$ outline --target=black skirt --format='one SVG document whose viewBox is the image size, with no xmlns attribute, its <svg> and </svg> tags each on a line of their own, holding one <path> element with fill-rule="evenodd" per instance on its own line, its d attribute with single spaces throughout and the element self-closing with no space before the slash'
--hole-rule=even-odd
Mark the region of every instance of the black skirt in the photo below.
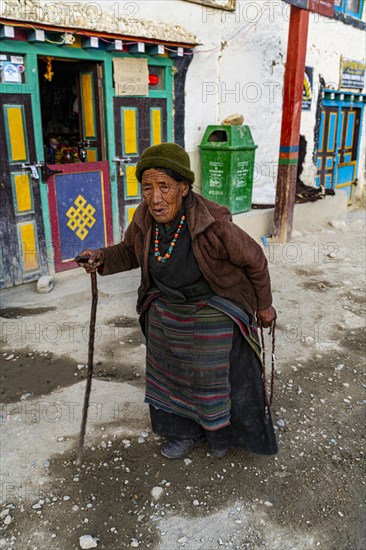
<svg viewBox="0 0 366 550">
<path fill-rule="evenodd" d="M 270 412 L 265 406 L 264 391 L 260 361 L 256 354 L 242 334 L 238 326 L 234 323 L 233 345 L 230 354 L 231 415 L 230 425 L 214 431 L 205 430 L 194 420 L 163 411 L 150 405 L 150 413 L 153 432 L 167 438 L 191 438 L 201 435 L 206 437 L 209 447 L 217 449 L 223 449 L 228 447 L 242 449 L 254 453 L 266 455 L 273 455 L 278 452 L 277 445 Z M 148 340 L 148 322 L 144 326 Z"/>
</svg>

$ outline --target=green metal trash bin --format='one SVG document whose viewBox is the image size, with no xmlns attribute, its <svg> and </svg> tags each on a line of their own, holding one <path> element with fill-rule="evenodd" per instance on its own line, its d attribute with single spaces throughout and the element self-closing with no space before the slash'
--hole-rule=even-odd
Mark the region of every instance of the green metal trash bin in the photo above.
<svg viewBox="0 0 366 550">
<path fill-rule="evenodd" d="M 219 126 L 211 125 L 207 128 L 200 146 L 202 165 L 202 192 L 203 196 L 220 204 L 227 206 L 233 214 L 247 211 L 251 209 L 256 145 L 254 143 L 249 127 L 245 125 L 235 126 Z"/>
</svg>

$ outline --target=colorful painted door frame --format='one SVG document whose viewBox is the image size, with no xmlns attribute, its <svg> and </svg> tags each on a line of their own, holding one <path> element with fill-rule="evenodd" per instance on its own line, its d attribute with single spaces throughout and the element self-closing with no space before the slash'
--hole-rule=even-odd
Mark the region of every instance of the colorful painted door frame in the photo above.
<svg viewBox="0 0 366 550">
<path fill-rule="evenodd" d="M 1 207 L 0 228 L 1 252 L 0 275 L 0 287 L 34 281 L 47 272 L 47 255 L 45 243 L 40 193 L 39 177 L 36 169 L 30 170 L 24 166 L 36 164 L 36 156 L 31 99 L 31 94 L 22 94 L 0 95 L 0 132 L 3 137 L 0 141 L 0 155 Z"/>
<path fill-rule="evenodd" d="M 39 98 L 38 57 L 47 55 L 56 58 L 70 59 L 82 61 L 100 62 L 103 69 L 103 91 L 105 100 L 104 119 L 106 138 L 106 158 L 109 163 L 110 190 L 113 231 L 113 241 L 118 242 L 121 237 L 121 230 L 119 210 L 125 206 L 119 204 L 118 179 L 115 165 L 113 161 L 116 155 L 114 112 L 109 107 L 113 102 L 115 95 L 112 62 L 113 57 L 136 57 L 132 54 L 97 50 L 91 50 L 69 47 L 60 47 L 50 44 L 41 44 L 12 40 L 3 40 L 1 44 L 2 52 L 11 54 L 24 56 L 26 69 L 26 82 L 22 84 L 0 84 L 0 95 L 17 94 L 29 94 L 31 100 L 33 121 L 35 132 L 35 157 L 32 161 L 44 161 L 43 139 L 41 130 L 42 126 L 41 108 Z M 173 80 L 171 69 L 173 62 L 170 58 L 138 54 L 138 57 L 146 57 L 150 66 L 162 67 L 165 72 L 165 87 L 161 90 L 149 90 L 149 99 L 164 99 L 166 103 L 166 140 L 173 140 L 173 98 L 172 94 Z M 39 191 L 42 218 L 44 229 L 43 238 L 47 257 L 45 271 L 53 273 L 55 258 L 54 258 L 47 185 L 42 179 L 40 170 Z"/>
<path fill-rule="evenodd" d="M 120 209 L 120 229 L 122 235 L 130 222 L 134 212 L 141 199 L 141 192 L 140 185 L 136 178 L 135 172 L 137 163 L 143 150 L 150 145 L 155 145 L 167 140 L 167 114 L 166 99 L 156 98 L 125 98 L 115 97 L 114 100 L 116 156 L 124 161 L 117 163 L 117 174 L 119 198 L 119 205 L 126 205 Z"/>
<path fill-rule="evenodd" d="M 49 203 L 54 254 L 55 268 L 57 272 L 75 268 L 74 257 L 86 248 L 98 248 L 113 244 L 109 176 L 109 166 L 107 161 L 101 161 L 93 163 L 62 164 L 62 172 L 53 175 L 48 179 L 49 197 Z M 61 165 L 48 165 L 53 170 L 58 170 Z"/>
<path fill-rule="evenodd" d="M 354 192 L 357 181 L 358 168 L 360 157 L 360 149 L 362 133 L 362 123 L 366 96 L 361 93 L 348 92 L 328 90 L 324 90 L 323 109 L 321 116 L 319 134 L 317 158 L 317 166 L 316 187 L 322 185 L 327 188 L 345 189 L 350 204 L 353 200 Z"/>
</svg>

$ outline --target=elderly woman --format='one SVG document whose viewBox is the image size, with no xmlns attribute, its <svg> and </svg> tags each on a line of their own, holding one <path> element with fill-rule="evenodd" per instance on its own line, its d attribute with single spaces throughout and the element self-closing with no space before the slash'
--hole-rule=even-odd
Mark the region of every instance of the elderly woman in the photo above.
<svg viewBox="0 0 366 550">
<path fill-rule="evenodd" d="M 165 143 L 145 149 L 136 168 L 136 174 L 141 186 L 143 200 L 138 207 L 122 241 L 116 245 L 96 250 L 83 250 L 82 255 L 90 256 L 87 264 L 80 264 L 89 272 L 97 270 L 102 276 L 141 267 L 141 278 L 137 307 L 147 346 L 146 363 L 146 389 L 145 402 L 149 405 L 153 432 L 166 438 L 160 451 L 167 458 L 182 458 L 197 444 L 206 440 L 212 456 L 222 459 L 232 447 L 262 454 L 276 454 L 277 448 L 270 412 L 265 404 L 257 326 L 270 327 L 276 316 L 272 301 L 267 261 L 260 246 L 247 234 L 234 224 L 229 210 L 194 193 L 192 189 L 194 178 L 187 152 L 175 143 Z"/>
</svg>

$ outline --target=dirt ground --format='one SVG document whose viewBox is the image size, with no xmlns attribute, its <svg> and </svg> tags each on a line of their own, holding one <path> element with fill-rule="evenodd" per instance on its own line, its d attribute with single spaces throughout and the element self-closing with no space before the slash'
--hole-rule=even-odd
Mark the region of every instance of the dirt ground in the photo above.
<svg viewBox="0 0 366 550">
<path fill-rule="evenodd" d="M 365 317 L 365 212 L 357 210 L 350 212 L 347 223 L 338 222 L 310 233 L 295 234 L 290 245 L 270 245 L 265 250 L 268 257 L 278 321 L 276 336 L 276 382 L 272 411 L 280 451 L 276 457 L 257 456 L 235 450 L 221 460 L 211 458 L 205 445 L 198 446 L 186 459 L 171 461 L 159 455 L 160 439 L 151 432 L 147 408 L 144 404 L 144 365 L 145 347 L 135 311 L 136 290 L 139 280 L 138 271 L 98 279 L 99 289 L 95 367 L 85 449 L 81 466 L 75 464 L 85 386 L 90 298 L 89 278 L 80 270 L 55 276 L 55 289 L 47 295 L 38 295 L 33 283 L 1 292 L 2 347 L 0 380 L 1 420 L 1 467 L 0 548 L 18 550 L 77 550 L 81 535 L 92 535 L 98 549 L 149 548 L 156 550 L 234 549 L 307 550 L 362 550 L 366 548 L 365 527 L 364 395 Z"/>
</svg>

